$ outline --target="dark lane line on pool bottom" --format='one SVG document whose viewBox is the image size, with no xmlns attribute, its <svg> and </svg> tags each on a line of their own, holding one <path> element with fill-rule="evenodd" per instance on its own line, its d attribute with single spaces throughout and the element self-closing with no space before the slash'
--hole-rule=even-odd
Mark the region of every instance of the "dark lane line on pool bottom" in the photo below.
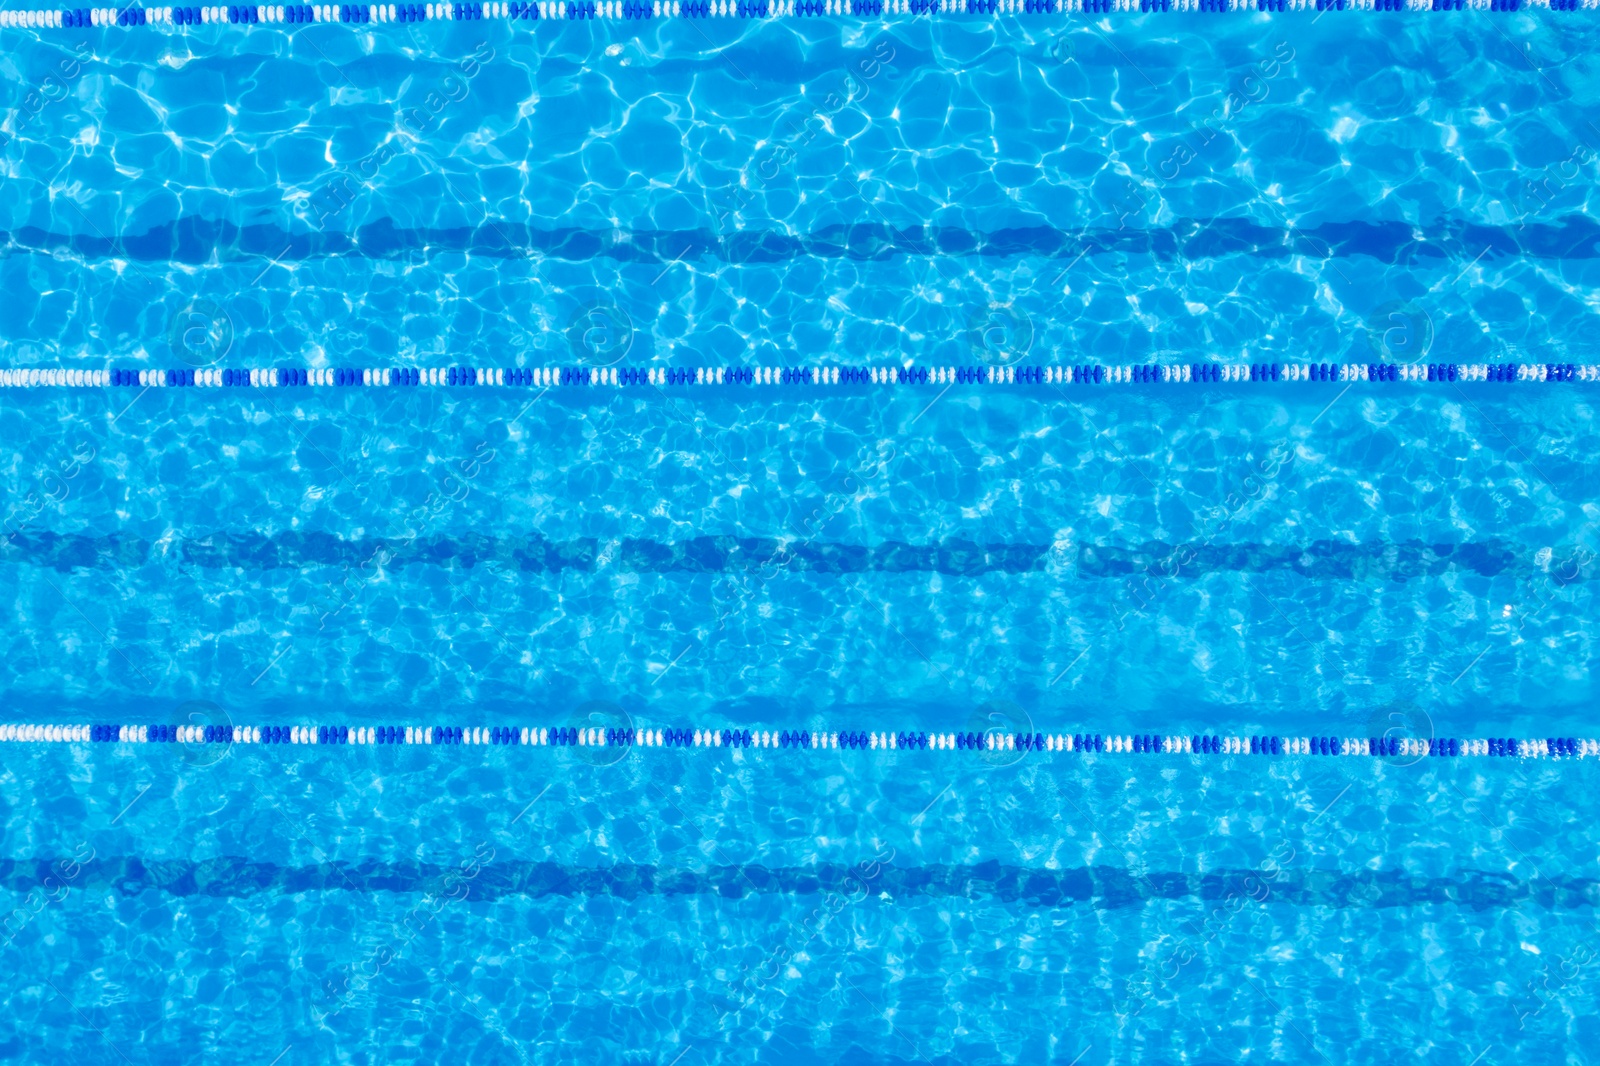
<svg viewBox="0 0 1600 1066">
<path fill-rule="evenodd" d="M 133 569 L 161 559 L 209 569 L 295 570 L 319 566 L 377 566 L 389 570 L 425 565 L 467 570 L 478 566 L 532 573 L 616 571 L 639 573 L 729 573 L 761 568 L 826 574 L 935 572 L 952 576 L 1038 572 L 1054 566 L 1070 567 L 1083 577 L 1106 577 L 1156 573 L 1189 578 L 1211 573 L 1292 571 L 1308 578 L 1404 581 L 1461 572 L 1492 576 L 1510 573 L 1552 573 L 1566 583 L 1593 577 L 1595 557 L 1581 550 L 1555 554 L 1543 566 L 1535 559 L 1539 550 L 1499 540 L 1450 544 L 1418 541 L 1357 543 L 1327 539 L 1287 545 L 1152 542 L 1136 545 L 1077 544 L 1061 552 L 1054 544 L 986 544 L 957 539 L 921 544 L 891 541 L 870 545 L 714 535 L 675 541 L 624 538 L 610 542 L 597 538 L 497 537 L 473 534 L 416 538 L 346 538 L 323 532 L 223 533 L 157 542 L 129 534 L 63 534 L 21 531 L 0 542 L 0 562 L 21 563 L 67 572 L 78 569 Z"/>
<path fill-rule="evenodd" d="M 1246 892 L 1262 877 L 1256 869 L 1217 870 L 1202 874 L 1154 871 L 1141 874 L 1110 865 L 1049 869 L 1005 865 L 996 860 L 968 865 L 880 865 L 869 882 L 854 864 L 834 863 L 779 868 L 754 864 L 710 866 L 696 870 L 648 865 L 622 864 L 604 867 L 513 860 L 483 864 L 470 885 L 472 899 L 684 896 L 707 895 L 733 899 L 762 895 L 811 895 L 840 890 L 888 895 L 891 899 L 960 897 L 1044 907 L 1086 903 L 1104 911 L 1137 907 L 1154 900 L 1225 900 Z M 114 890 L 130 898 L 148 890 L 181 897 L 243 898 L 308 892 L 423 893 L 436 891 L 458 871 L 454 864 L 364 861 L 288 866 L 231 857 L 202 860 L 147 860 L 132 856 L 98 856 L 82 864 L 76 885 Z M 1303 870 L 1283 870 L 1271 885 L 1273 901 L 1289 905 L 1379 909 L 1433 904 L 1464 906 L 1479 911 L 1531 904 L 1555 911 L 1600 905 L 1600 879 L 1555 876 L 1526 881 L 1499 872 L 1468 870 L 1453 876 L 1419 876 L 1404 870 Z M 24 894 L 53 879 L 59 858 L 0 860 L 0 887 Z"/>
</svg>

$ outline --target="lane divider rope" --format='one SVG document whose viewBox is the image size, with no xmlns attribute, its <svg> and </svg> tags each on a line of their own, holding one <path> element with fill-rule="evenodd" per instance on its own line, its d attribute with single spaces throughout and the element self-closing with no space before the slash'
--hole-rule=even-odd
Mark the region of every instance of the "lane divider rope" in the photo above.
<svg viewBox="0 0 1600 1066">
<path fill-rule="evenodd" d="M 300 5 L 231 5 L 188 7 L 95 7 L 83 9 L 37 9 L 0 11 L 0 27 L 41 28 L 237 25 L 277 25 L 411 23 L 435 21 L 636 21 L 669 18 L 774 19 L 784 17 L 982 16 L 1183 13 L 1219 14 L 1346 11 L 1361 12 L 1447 12 L 1468 10 L 1510 14 L 1536 8 L 1563 11 L 1593 10 L 1600 0 L 538 0 L 534 2 Z"/>
<path fill-rule="evenodd" d="M 60 367 L 0 368 L 0 388 L 213 387 L 547 387 L 583 385 L 620 387 L 765 386 L 1014 385 L 1020 386 L 1390 382 L 1589 383 L 1600 381 L 1600 365 L 1565 363 L 1206 363 L 1120 365 L 900 366 L 609 367 L 565 366 L 517 367 L 386 367 L 344 368 L 283 366 L 245 369 L 91 369 Z"/>
<path fill-rule="evenodd" d="M 874 751 L 945 751 L 1160 755 L 1268 756 L 1581 758 L 1600 755 L 1600 741 L 1590 738 L 1551 737 L 1543 738 L 1289 737 L 1262 735 L 1114 735 L 1079 733 L 973 733 L 653 728 L 498 726 L 295 726 L 79 724 L 10 724 L 0 726 L 0 743 L 120 744 L 373 745 L 781 749 L 824 749 Z"/>
</svg>

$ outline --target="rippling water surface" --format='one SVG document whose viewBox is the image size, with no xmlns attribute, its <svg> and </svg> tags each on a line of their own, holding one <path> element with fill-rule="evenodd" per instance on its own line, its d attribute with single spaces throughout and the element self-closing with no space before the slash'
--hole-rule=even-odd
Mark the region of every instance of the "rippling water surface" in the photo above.
<svg viewBox="0 0 1600 1066">
<path fill-rule="evenodd" d="M 0 33 L 9 121 L 0 131 L 0 345 L 10 366 L 739 365 L 1271 361 L 1596 361 L 1598 33 L 1588 14 L 1328 15 L 504 24 Z M 566 724 L 602 717 L 660 726 L 1467 735 L 1594 735 L 1599 434 L 1592 386 L 1299 385 L 1117 389 L 6 390 L 0 397 L 0 673 L 8 721 Z M 5 971 L 0 1060 L 35 1062 L 1134 1062 L 1587 1063 L 1600 1045 L 1593 761 L 1271 760 L 832 752 L 6 747 L 0 762 Z"/>
</svg>

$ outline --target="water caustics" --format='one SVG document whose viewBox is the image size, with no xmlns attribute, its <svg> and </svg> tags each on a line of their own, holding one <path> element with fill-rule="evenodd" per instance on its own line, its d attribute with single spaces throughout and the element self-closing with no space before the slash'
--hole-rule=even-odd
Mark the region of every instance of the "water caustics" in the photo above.
<svg viewBox="0 0 1600 1066">
<path fill-rule="evenodd" d="M 0 70 L 12 108 L 0 130 L 0 601 L 3 966 L 0 1061 L 873 1063 L 1592 1062 L 1600 1037 L 1596 998 L 1596 453 L 1596 24 L 1581 5 L 1309 4 L 835 4 L 523 4 L 9 10 L 0 16 Z"/>
</svg>

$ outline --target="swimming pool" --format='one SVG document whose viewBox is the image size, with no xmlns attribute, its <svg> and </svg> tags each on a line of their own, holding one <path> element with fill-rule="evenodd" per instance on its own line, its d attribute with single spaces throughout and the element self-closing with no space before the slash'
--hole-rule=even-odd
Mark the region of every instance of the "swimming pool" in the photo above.
<svg viewBox="0 0 1600 1066">
<path fill-rule="evenodd" d="M 0 154 L 0 479 L 7 511 L 0 569 L 5 920 L 0 1060 L 27 1062 L 1242 1062 L 1588 1063 L 1597 1057 L 1596 584 L 1596 31 L 1589 11 L 978 12 L 910 4 L 750 18 L 548 6 L 211 9 L 0 19 L 10 113 Z"/>
</svg>

